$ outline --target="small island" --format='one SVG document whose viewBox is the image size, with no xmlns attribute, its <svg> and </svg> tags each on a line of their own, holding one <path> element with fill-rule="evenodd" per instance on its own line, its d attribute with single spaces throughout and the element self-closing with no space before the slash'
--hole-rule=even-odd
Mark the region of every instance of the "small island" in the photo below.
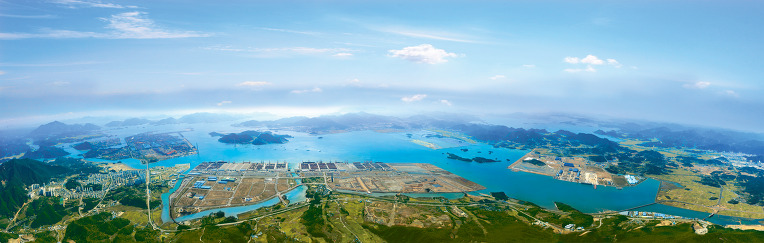
<svg viewBox="0 0 764 243">
<path fill-rule="evenodd" d="M 457 160 L 465 162 L 471 162 L 484 163 L 501 162 L 498 160 L 490 159 L 482 157 L 476 157 L 471 159 L 469 158 L 465 158 L 452 153 L 446 153 L 449 159 Z"/>
<path fill-rule="evenodd" d="M 225 134 L 214 132 L 209 133 L 212 136 L 221 136 L 217 141 L 228 144 L 251 144 L 255 145 L 276 144 L 282 144 L 288 142 L 288 138 L 293 138 L 289 135 L 284 135 L 274 134 L 269 131 L 262 132 L 258 131 L 249 130 L 238 133 L 233 133 Z"/>
</svg>

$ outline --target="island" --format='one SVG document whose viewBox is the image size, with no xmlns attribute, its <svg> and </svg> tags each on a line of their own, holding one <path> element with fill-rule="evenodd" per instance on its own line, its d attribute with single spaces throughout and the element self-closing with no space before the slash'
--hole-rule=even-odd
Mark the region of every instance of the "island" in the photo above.
<svg viewBox="0 0 764 243">
<path fill-rule="evenodd" d="M 275 134 L 269 131 L 262 132 L 258 131 L 251 130 L 247 130 L 239 133 L 234 133 L 224 134 L 215 132 L 209 134 L 214 137 L 219 136 L 218 141 L 222 143 L 231 144 L 250 144 L 254 145 L 277 144 L 282 144 L 288 142 L 288 138 L 293 138 L 289 135 L 283 135 Z"/>
</svg>

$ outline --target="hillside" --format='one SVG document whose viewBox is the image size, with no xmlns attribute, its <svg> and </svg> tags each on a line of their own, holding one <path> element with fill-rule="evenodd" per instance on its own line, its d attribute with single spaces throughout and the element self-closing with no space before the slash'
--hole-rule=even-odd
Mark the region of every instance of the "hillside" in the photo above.
<svg viewBox="0 0 764 243">
<path fill-rule="evenodd" d="M 0 165 L 0 181 L 4 182 L 0 187 L 0 216 L 7 217 L 11 217 L 27 199 L 25 187 L 34 184 L 40 184 L 49 182 L 51 178 L 63 175 L 69 172 L 68 168 L 50 165 L 35 160 L 27 159 L 14 159 Z"/>
</svg>

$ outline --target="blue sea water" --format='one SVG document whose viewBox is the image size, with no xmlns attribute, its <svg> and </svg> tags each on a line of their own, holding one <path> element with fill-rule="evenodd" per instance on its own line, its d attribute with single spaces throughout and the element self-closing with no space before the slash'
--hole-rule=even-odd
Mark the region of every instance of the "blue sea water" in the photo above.
<svg viewBox="0 0 764 243">
<path fill-rule="evenodd" d="M 659 181 L 649 179 L 634 187 L 619 189 L 601 186 L 595 189 L 590 185 L 560 181 L 548 176 L 512 171 L 506 168 L 510 164 L 521 157 L 529 151 L 500 148 L 495 148 L 487 144 L 472 144 L 448 138 L 428 138 L 424 135 L 432 133 L 425 131 L 410 132 L 411 138 L 406 132 L 396 133 L 382 133 L 371 131 L 362 131 L 332 134 L 316 135 L 287 131 L 273 131 L 278 134 L 288 134 L 293 136 L 287 144 L 251 145 L 231 145 L 218 142 L 216 137 L 209 136 L 208 132 L 240 132 L 248 129 L 231 126 L 227 124 L 195 124 L 187 125 L 146 126 L 112 130 L 110 133 L 123 137 L 146 131 L 172 131 L 191 130 L 182 133 L 189 141 L 198 147 L 199 154 L 166 160 L 150 164 L 149 167 L 174 165 L 188 163 L 192 168 L 204 161 L 227 161 L 231 162 L 254 161 L 288 161 L 293 168 L 303 161 L 377 161 L 389 163 L 430 163 L 486 187 L 481 193 L 502 191 L 512 198 L 528 201 L 547 208 L 554 208 L 554 202 L 564 202 L 584 212 L 593 213 L 605 210 L 620 210 L 653 203 L 659 187 Z M 652 211 L 694 218 L 705 218 L 708 214 L 662 205 L 654 205 L 639 211 Z M 465 162 L 447 159 L 446 153 L 451 153 L 470 158 L 478 156 L 501 161 L 494 163 Z M 269 203 L 265 202 L 260 204 L 226 209 L 232 212 L 243 212 L 264 206 Z M 411 142 L 412 138 L 437 144 L 441 149 L 433 149 Z M 731 219 L 717 216 L 708 220 L 721 224 L 736 223 L 737 219 Z M 135 168 L 146 168 L 136 160 L 129 159 L 122 162 Z M 167 198 L 163 195 L 163 204 L 167 205 Z M 169 216 L 163 215 L 163 220 L 169 221 Z"/>
</svg>

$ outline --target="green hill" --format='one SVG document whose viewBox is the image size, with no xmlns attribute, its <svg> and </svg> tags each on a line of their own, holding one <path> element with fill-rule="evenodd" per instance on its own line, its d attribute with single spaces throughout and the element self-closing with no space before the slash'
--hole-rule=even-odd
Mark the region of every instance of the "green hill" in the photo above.
<svg viewBox="0 0 764 243">
<path fill-rule="evenodd" d="M 70 171 L 65 167 L 50 165 L 35 160 L 27 159 L 14 159 L 0 165 L 0 179 L 3 183 L 0 186 L 0 216 L 7 217 L 12 217 L 19 208 L 27 199 L 25 187 L 34 184 L 40 184 L 49 182 L 51 178 L 59 176 Z"/>
</svg>

